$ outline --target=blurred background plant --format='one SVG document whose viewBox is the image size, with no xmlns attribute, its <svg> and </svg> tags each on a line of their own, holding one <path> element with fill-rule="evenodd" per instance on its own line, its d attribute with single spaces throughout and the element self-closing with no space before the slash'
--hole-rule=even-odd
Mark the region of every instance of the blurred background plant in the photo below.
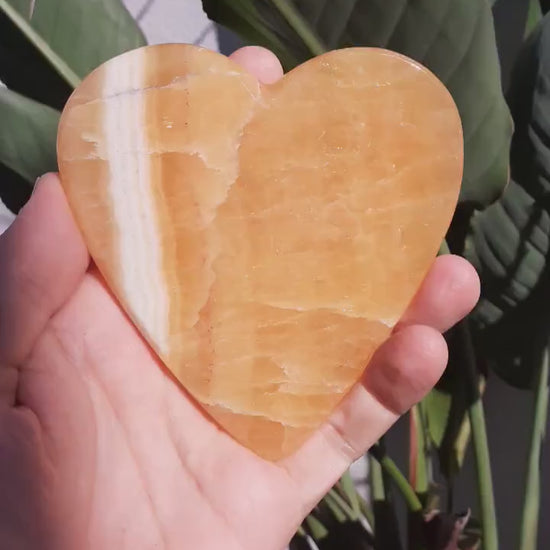
<svg viewBox="0 0 550 550">
<path fill-rule="evenodd" d="M 541 483 L 540 474 L 541 445 L 547 418 L 549 321 L 548 295 L 550 291 L 547 266 L 550 232 L 550 15 L 544 15 L 550 7 L 548 0 L 248 0 L 202 0 L 208 17 L 238 33 L 245 42 L 264 45 L 277 53 L 287 70 L 311 57 L 331 49 L 352 46 L 384 47 L 407 55 L 426 65 L 447 85 L 459 109 L 464 127 L 465 165 L 459 205 L 441 252 L 459 253 L 474 263 L 482 278 L 482 297 L 473 315 L 447 334 L 450 351 L 449 368 L 437 387 L 408 416 L 408 471 L 401 471 L 388 453 L 383 439 L 369 452 L 369 499 L 358 492 L 348 472 L 310 514 L 291 543 L 291 549 L 392 549 L 435 550 L 516 548 L 526 550 L 547 547 L 537 539 Z M 56 167 L 55 142 L 59 111 L 80 79 L 104 61 L 120 53 L 145 44 L 145 38 L 120 0 L 0 0 L 0 82 L 0 176 L 0 196 L 14 213 L 27 201 L 36 177 Z M 515 503 L 520 540 L 498 542 L 490 456 L 482 397 L 494 374 L 513 386 L 531 392 L 533 403 L 524 471 L 515 472 L 525 480 L 523 502 Z M 470 445 L 475 459 L 478 503 L 471 503 L 477 514 L 457 511 L 453 490 Z M 398 523 L 396 506 L 403 501 L 409 509 L 405 534 Z"/>
</svg>

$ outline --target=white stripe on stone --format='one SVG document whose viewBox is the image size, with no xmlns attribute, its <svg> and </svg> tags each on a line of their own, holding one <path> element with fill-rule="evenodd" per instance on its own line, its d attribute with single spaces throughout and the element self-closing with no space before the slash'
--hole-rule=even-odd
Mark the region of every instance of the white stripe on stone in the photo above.
<svg viewBox="0 0 550 550">
<path fill-rule="evenodd" d="M 105 102 L 104 126 L 110 173 L 109 189 L 117 234 L 115 248 L 120 256 L 120 283 L 131 316 L 159 354 L 168 353 L 169 301 L 163 274 L 161 233 L 158 228 L 157 213 L 150 183 L 150 163 L 147 153 L 147 143 L 144 102 L 142 93 L 120 93 L 121 91 L 138 90 L 142 88 L 145 65 L 145 50 L 126 57 L 125 63 L 107 63 L 103 94 L 112 98 Z"/>
</svg>

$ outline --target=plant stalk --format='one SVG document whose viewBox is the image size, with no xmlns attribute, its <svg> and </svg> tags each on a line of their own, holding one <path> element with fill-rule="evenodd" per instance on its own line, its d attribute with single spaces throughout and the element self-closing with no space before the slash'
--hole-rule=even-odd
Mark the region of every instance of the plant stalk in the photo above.
<svg viewBox="0 0 550 550">
<path fill-rule="evenodd" d="M 331 512 L 338 523 L 342 523 L 346 522 L 348 518 L 344 512 L 332 498 L 329 494 L 326 494 L 322 501 Z"/>
<path fill-rule="evenodd" d="M 373 512 L 367 503 L 363 498 L 360 498 L 360 509 L 362 514 L 365 518 L 371 529 L 372 530 L 374 530 L 374 516 Z"/>
<path fill-rule="evenodd" d="M 345 521 L 349 520 L 353 521 L 357 520 L 359 516 L 355 514 L 355 512 L 349 505 L 334 489 L 330 489 L 325 498 L 325 502 L 330 505 L 335 507 L 339 509 L 342 514 L 342 516 L 337 515 L 337 519 L 340 521 Z"/>
<path fill-rule="evenodd" d="M 482 535 L 482 550 L 498 550 L 498 535 L 490 459 L 484 411 L 478 383 L 477 363 L 471 333 L 466 318 L 457 327 L 465 356 L 465 376 L 469 401 L 468 416 L 470 421 L 474 453 L 477 473 L 478 495 L 481 513 Z M 443 240 L 438 254 L 449 254 L 450 252 L 447 242 Z"/>
<path fill-rule="evenodd" d="M 549 395 L 548 391 L 549 373 L 549 353 L 548 345 L 544 352 L 536 381 L 535 396 L 535 405 L 527 472 L 526 476 L 524 501 L 521 525 L 519 550 L 536 550 L 537 544 L 538 525 L 540 501 L 540 464 L 542 445 L 545 433 L 545 428 L 548 411 L 548 401 Z"/>
<path fill-rule="evenodd" d="M 329 533 L 328 529 L 324 525 L 324 524 L 311 513 L 306 517 L 305 522 L 312 536 L 315 541 L 319 541 L 326 537 Z"/>
<path fill-rule="evenodd" d="M 472 339 L 467 320 L 463 320 L 457 327 L 465 354 L 465 375 L 470 404 L 468 409 L 468 413 L 470 422 L 477 475 L 478 495 L 481 513 L 482 535 L 482 550 L 498 550 L 498 536 L 491 467 L 484 411 L 479 389 L 475 354 Z"/>
<path fill-rule="evenodd" d="M 307 23 L 293 5 L 292 3 L 287 0 L 271 0 L 272 3 L 300 38 L 313 56 L 321 55 L 326 52 L 326 48 L 312 30 Z"/>
<path fill-rule="evenodd" d="M 341 489 L 345 494 L 352 509 L 356 519 L 361 515 L 361 512 L 359 500 L 359 496 L 356 489 L 348 469 L 343 475 L 340 480 L 339 485 Z"/>
<path fill-rule="evenodd" d="M 358 492 L 348 470 L 342 477 L 335 487 L 342 498 L 346 499 L 353 510 L 357 518 L 360 520 L 364 518 L 372 531 L 374 522 L 374 516 L 372 511 L 366 501 Z"/>
<path fill-rule="evenodd" d="M 409 466 L 410 470 L 409 475 L 409 480 L 416 493 L 420 495 L 427 495 L 429 486 L 429 477 L 428 454 L 425 428 L 420 405 L 414 405 L 410 412 L 410 437 Z"/>
<path fill-rule="evenodd" d="M 370 477 L 371 491 L 374 515 L 374 548 L 393 550 L 402 550 L 402 545 L 400 539 L 399 527 L 393 502 L 389 478 L 385 473 L 379 461 L 375 458 L 374 454 L 369 452 L 368 456 L 370 467 L 369 471 Z M 378 445 L 380 453 L 384 453 L 384 445 L 382 437 Z"/>
<path fill-rule="evenodd" d="M 369 452 L 379 463 L 385 473 L 391 478 L 403 497 L 408 507 L 411 512 L 422 512 L 422 504 L 413 489 L 392 459 L 380 449 L 379 445 L 376 445 L 371 448 Z"/>
<path fill-rule="evenodd" d="M 381 466 L 379 462 L 375 459 L 373 455 L 369 453 L 369 462 L 370 466 L 369 469 L 370 473 L 371 489 L 372 496 L 371 497 L 372 501 L 384 501 L 386 497 L 383 479 Z"/>
<path fill-rule="evenodd" d="M 425 505 L 428 499 L 429 483 L 428 460 L 429 461 L 424 420 L 420 404 L 412 406 L 409 415 L 409 482 L 421 502 Z M 424 550 L 424 546 L 421 535 L 422 531 L 422 516 L 417 512 L 408 512 L 408 528 L 407 533 L 409 550 Z"/>
</svg>

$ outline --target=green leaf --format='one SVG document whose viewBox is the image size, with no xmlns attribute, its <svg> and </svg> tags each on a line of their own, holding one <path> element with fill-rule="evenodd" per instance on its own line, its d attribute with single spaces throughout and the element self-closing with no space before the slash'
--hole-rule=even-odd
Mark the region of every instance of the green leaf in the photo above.
<svg viewBox="0 0 550 550">
<path fill-rule="evenodd" d="M 25 179 L 15 172 L 10 169 L 5 165 L 0 163 L 0 200 L 10 212 L 17 214 L 28 200 L 32 192 L 32 188 Z"/>
<path fill-rule="evenodd" d="M 455 388 L 446 391 L 440 387 L 433 389 L 422 403 L 421 408 L 425 414 L 428 433 L 432 444 L 438 452 L 440 467 L 443 474 L 449 481 L 461 470 L 470 441 L 471 430 L 467 412 L 467 403 L 464 390 L 463 383 L 457 383 Z"/>
<path fill-rule="evenodd" d="M 550 247 L 550 85 L 550 16 L 546 16 L 528 42 L 518 61 L 509 98 L 516 127 L 511 153 L 511 170 L 512 180 L 501 198 L 492 206 L 474 218 L 472 234 L 466 253 L 477 268 L 482 281 L 482 297 L 472 317 L 476 343 L 480 351 L 492 368 L 509 383 L 518 387 L 530 387 L 541 361 L 550 320 L 548 302 L 550 295 L 547 260 Z"/>
<path fill-rule="evenodd" d="M 54 71 L 69 87 L 74 88 L 82 78 L 106 60 L 128 50 L 144 45 L 145 40 L 140 30 L 120 0 L 0 0 L 0 12 L 4 20 L 1 28 L 5 30 L 0 36 L 0 79 L 17 92 L 26 94 L 29 90 L 29 82 L 21 74 L 30 68 L 23 63 L 14 64 L 13 59 L 25 60 L 29 58 L 28 51 L 10 50 L 6 45 L 13 41 L 15 32 L 21 37 L 38 53 L 33 58 L 31 68 L 37 74 L 33 84 L 38 89 L 43 85 L 37 78 L 45 71 Z"/>
<path fill-rule="evenodd" d="M 509 87 L 511 72 L 517 59 L 517 57 L 524 43 L 529 16 L 529 12 L 533 13 L 533 4 L 538 2 L 538 0 L 499 0 L 494 3 L 492 8 L 497 46 L 500 61 L 502 86 L 505 92 Z"/>
<path fill-rule="evenodd" d="M 525 31 L 525 37 L 529 36 L 536 27 L 542 18 L 542 13 L 541 6 L 538 0 L 529 0 L 529 6 Z"/>
<path fill-rule="evenodd" d="M 0 90 L 0 112 L 2 123 L 0 127 L 0 161 L 31 183 L 42 173 L 56 168 L 55 144 L 58 113 L 46 106 L 62 107 L 73 89 L 86 75 L 103 62 L 123 52 L 146 44 L 143 35 L 120 0 L 0 0 L 0 78 L 12 92 Z"/>
<path fill-rule="evenodd" d="M 47 63 L 42 55 L 26 38 L 9 18 L 0 9 L 0 79 L 12 89 L 30 98 L 58 109 L 62 109 L 73 88 Z"/>
<path fill-rule="evenodd" d="M 452 399 L 452 395 L 438 388 L 434 388 L 424 399 L 421 403 L 420 407 L 423 415 L 426 419 L 427 429 L 430 436 L 431 443 L 438 449 L 441 444 L 447 427 L 451 409 Z"/>
<path fill-rule="evenodd" d="M 269 27 L 257 24 L 260 16 L 253 3 L 248 0 L 236 0 L 233 2 L 220 2 L 216 0 L 203 0 L 203 6 L 210 19 L 220 22 L 237 33 L 245 40 L 252 44 L 269 44 L 271 49 L 286 67 L 296 65 L 298 62 L 290 50 Z"/>
<path fill-rule="evenodd" d="M 49 43 L 33 28 L 33 23 L 31 19 L 31 12 L 27 16 L 18 12 L 16 8 L 17 4 L 22 2 L 13 2 L 14 6 L 7 0 L 0 0 L 0 8 L 34 47 L 40 51 L 56 72 L 60 74 L 67 83 L 74 88 L 79 84 L 80 80 L 78 76 L 60 55 L 51 48 Z"/>
<path fill-rule="evenodd" d="M 255 41 L 279 53 L 283 51 L 285 65 L 288 70 L 296 63 L 285 61 L 292 57 L 298 64 L 319 53 L 322 48 L 331 49 L 354 45 L 383 47 L 400 52 L 419 61 L 429 68 L 447 85 L 455 100 L 462 118 L 465 141 L 465 162 L 461 201 L 480 207 L 493 202 L 501 193 L 508 179 L 508 156 L 512 125 L 508 110 L 502 94 L 498 59 L 491 11 L 487 0 L 237 0 L 203 0 L 203 6 L 211 18 L 240 32 L 245 24 L 256 29 Z M 243 33 L 243 38 L 248 40 L 249 34 Z"/>
<path fill-rule="evenodd" d="M 0 88 L 0 135 L 0 163 L 4 164 L 25 179 L 29 184 L 33 184 L 36 178 L 48 171 L 57 170 L 56 153 L 56 137 L 59 113 L 53 109 L 20 95 L 5 88 Z"/>
</svg>

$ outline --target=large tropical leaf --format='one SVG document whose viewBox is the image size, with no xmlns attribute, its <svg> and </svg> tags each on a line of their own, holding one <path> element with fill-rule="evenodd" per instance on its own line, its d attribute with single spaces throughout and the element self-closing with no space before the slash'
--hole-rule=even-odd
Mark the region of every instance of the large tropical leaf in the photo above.
<svg viewBox="0 0 550 550">
<path fill-rule="evenodd" d="M 0 37 L 0 78 L 11 88 L 20 93 L 31 95 L 33 91 L 23 73 L 31 68 L 37 78 L 48 70 L 53 70 L 71 87 L 75 87 L 82 78 L 107 59 L 128 50 L 145 44 L 145 38 L 120 0 L 0 0 L 0 12 L 5 16 Z M 31 56 L 26 48 L 8 49 L 9 43 L 15 41 L 14 34 L 22 35 L 39 55 Z M 35 79 L 34 88 L 41 86 L 41 82 Z M 31 66 L 25 66 L 24 61 L 30 62 Z M 11 28 L 6 21 L 10 20 Z"/>
<path fill-rule="evenodd" d="M 5 88 L 0 88 L 0 119 L 2 123 L 0 127 L 0 162 L 4 164 L 32 184 L 36 178 L 47 171 L 56 169 L 55 141 L 59 116 L 58 111 L 22 96 Z"/>
<path fill-rule="evenodd" d="M 120 0 L 0 0 L 0 78 L 12 92 L 0 89 L 0 162 L 1 166 L 0 195 L 11 208 L 18 208 L 30 189 L 14 189 L 21 184 L 21 177 L 31 184 L 43 171 L 56 169 L 55 144 L 57 113 L 48 107 L 62 108 L 72 90 L 84 76 L 103 62 L 123 52 L 145 44 L 144 36 Z"/>
<path fill-rule="evenodd" d="M 0 200 L 12 214 L 17 214 L 26 203 L 30 197 L 33 187 L 26 179 L 3 164 L 0 163 Z"/>
<path fill-rule="evenodd" d="M 472 236 L 467 253 L 478 269 L 482 280 L 482 297 L 472 319 L 476 329 L 477 341 L 492 367 L 508 382 L 520 387 L 529 387 L 540 363 L 549 328 L 550 295 L 548 256 L 550 249 L 550 15 L 545 17 L 520 56 L 514 75 L 509 101 L 516 126 L 511 153 L 511 169 L 512 181 L 499 201 L 475 217 Z"/>
<path fill-rule="evenodd" d="M 56 139 L 57 127 L 60 114 L 57 110 L 14 92 L 4 87 L 0 87 L 0 165 L 0 199 L 12 212 L 17 213 L 28 199 L 35 181 L 40 175 L 57 169 L 56 156 Z"/>
<path fill-rule="evenodd" d="M 26 96 L 58 109 L 61 109 L 72 91 L 72 87 L 55 71 L 40 52 L 15 25 L 0 8 L 0 79 L 10 85 L 12 89 L 18 91 Z"/>
<path fill-rule="evenodd" d="M 59 117 L 59 112 L 49 107 L 8 90 L 4 87 L 0 87 L 0 119 L 3 123 L 0 127 L 0 201 L 13 213 L 18 213 L 30 196 L 35 181 L 38 176 L 57 167 L 55 150 L 56 134 Z"/>
<path fill-rule="evenodd" d="M 497 46 L 500 62 L 502 84 L 505 91 L 509 88 L 511 73 L 525 39 L 539 22 L 542 17 L 539 0 L 496 0 L 492 8 Z"/>
<path fill-rule="evenodd" d="M 203 6 L 210 17 L 242 34 L 243 38 L 271 47 L 286 63 L 286 69 L 324 50 L 352 45 L 383 47 L 403 53 L 421 62 L 433 71 L 449 88 L 458 106 L 463 123 L 465 140 L 465 166 L 461 201 L 480 206 L 488 205 L 500 195 L 508 179 L 508 155 L 512 124 L 502 93 L 491 9 L 486 0 L 203 0 Z"/>
</svg>

